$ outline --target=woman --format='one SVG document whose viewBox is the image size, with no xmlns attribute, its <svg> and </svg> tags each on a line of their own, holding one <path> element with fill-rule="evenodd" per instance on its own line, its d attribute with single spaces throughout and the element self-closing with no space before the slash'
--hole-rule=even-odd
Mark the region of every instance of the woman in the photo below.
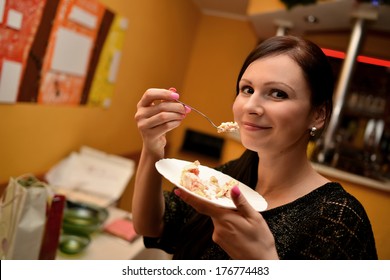
<svg viewBox="0 0 390 280">
<path fill-rule="evenodd" d="M 224 164 L 219 170 L 237 179 L 260 193 L 268 203 L 268 210 L 258 213 L 250 206 L 237 187 L 232 188 L 231 197 L 238 209 L 232 210 L 216 207 L 176 188 L 173 192 L 162 192 L 161 179 L 154 166 L 155 162 L 164 157 L 165 134 L 179 125 L 190 111 L 177 102 L 168 102 L 180 98 L 173 90 L 148 89 L 137 105 L 136 121 L 143 140 L 143 147 L 136 177 L 133 205 L 134 228 L 142 235 L 146 246 L 160 248 L 172 254 L 174 259 L 376 259 L 377 255 L 371 225 L 364 209 L 360 203 L 337 183 L 331 182 L 313 169 L 305 154 L 310 137 L 316 136 L 326 125 L 332 110 L 333 74 L 326 57 L 318 46 L 300 38 L 289 36 L 278 36 L 266 40 L 251 52 L 244 63 L 237 80 L 237 94 L 233 107 L 234 119 L 239 124 L 242 144 L 247 149 L 239 159 Z"/>
</svg>

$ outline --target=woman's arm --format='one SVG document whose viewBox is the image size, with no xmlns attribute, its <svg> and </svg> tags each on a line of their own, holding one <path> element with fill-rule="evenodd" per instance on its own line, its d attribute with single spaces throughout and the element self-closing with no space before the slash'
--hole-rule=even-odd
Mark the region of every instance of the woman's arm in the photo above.
<svg viewBox="0 0 390 280">
<path fill-rule="evenodd" d="M 157 171 L 155 167 L 155 162 L 164 157 L 166 142 L 166 133 L 180 125 L 187 112 L 183 105 L 176 102 L 168 102 L 179 98 L 178 94 L 168 90 L 162 89 L 149 89 L 145 93 L 137 105 L 137 111 L 135 115 L 135 119 L 143 141 L 143 147 L 135 178 L 135 186 L 132 204 L 132 212 L 134 225 L 137 233 L 145 236 L 156 237 L 160 236 L 163 228 L 163 222 L 164 204 L 162 188 L 161 184 L 162 180 L 161 176 Z"/>
<path fill-rule="evenodd" d="M 134 224 L 137 233 L 145 236 L 154 237 L 158 237 L 162 231 L 163 227 L 162 218 L 164 211 L 164 203 L 161 184 L 161 176 L 157 171 L 154 165 L 159 158 L 149 154 L 143 148 L 141 155 L 135 179 L 135 185 L 132 204 L 132 212 Z"/>
</svg>

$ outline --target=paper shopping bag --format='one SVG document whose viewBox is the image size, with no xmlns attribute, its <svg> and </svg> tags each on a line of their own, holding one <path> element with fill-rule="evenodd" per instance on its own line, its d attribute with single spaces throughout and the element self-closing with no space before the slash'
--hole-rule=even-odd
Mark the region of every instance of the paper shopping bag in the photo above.
<svg viewBox="0 0 390 280">
<path fill-rule="evenodd" d="M 1 201 L 0 216 L 0 233 L 1 245 L 0 254 L 3 259 L 26 260 L 38 259 L 45 227 L 46 219 L 46 211 L 47 203 L 50 193 L 50 188 L 45 184 L 41 182 L 31 175 L 25 175 L 15 179 L 11 178 L 8 185 L 5 190 Z"/>
</svg>

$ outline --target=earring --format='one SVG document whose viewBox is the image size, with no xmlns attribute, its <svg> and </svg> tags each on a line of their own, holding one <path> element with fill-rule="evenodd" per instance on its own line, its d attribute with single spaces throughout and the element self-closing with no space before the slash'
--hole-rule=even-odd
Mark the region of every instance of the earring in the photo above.
<svg viewBox="0 0 390 280">
<path fill-rule="evenodd" d="M 317 129 L 314 125 L 310 130 L 310 136 L 314 137 L 316 134 Z"/>
</svg>

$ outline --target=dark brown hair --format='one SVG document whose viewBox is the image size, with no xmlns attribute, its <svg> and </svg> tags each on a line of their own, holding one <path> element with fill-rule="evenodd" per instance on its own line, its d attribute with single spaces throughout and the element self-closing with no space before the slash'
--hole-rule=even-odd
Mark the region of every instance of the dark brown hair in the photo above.
<svg viewBox="0 0 390 280">
<path fill-rule="evenodd" d="M 324 129 L 328 123 L 332 113 L 333 106 L 332 97 L 333 99 L 334 77 L 332 68 L 326 56 L 320 48 L 312 42 L 299 37 L 289 36 L 276 36 L 268 39 L 259 44 L 248 56 L 244 62 L 237 79 L 236 89 L 236 93 L 239 94 L 239 83 L 245 71 L 252 62 L 262 58 L 283 54 L 287 55 L 297 63 L 303 71 L 306 80 L 311 92 L 311 101 L 312 109 L 316 109 L 324 107 L 326 112 Z M 257 171 L 259 158 L 256 152 L 246 150 L 241 157 L 230 164 L 229 168 L 226 172 L 231 176 L 253 188 L 257 182 Z"/>
<path fill-rule="evenodd" d="M 259 44 L 247 57 L 238 75 L 236 86 L 236 92 L 238 95 L 239 89 L 239 83 L 244 73 L 250 64 L 255 61 L 262 58 L 283 54 L 287 55 L 297 63 L 303 71 L 306 80 L 311 92 L 311 104 L 313 109 L 319 108 L 323 106 L 325 107 L 326 116 L 325 127 L 329 121 L 333 107 L 333 101 L 332 103 L 334 84 L 334 77 L 332 68 L 326 56 L 318 46 L 312 42 L 299 37 L 289 36 L 276 36 L 268 39 Z"/>
</svg>

